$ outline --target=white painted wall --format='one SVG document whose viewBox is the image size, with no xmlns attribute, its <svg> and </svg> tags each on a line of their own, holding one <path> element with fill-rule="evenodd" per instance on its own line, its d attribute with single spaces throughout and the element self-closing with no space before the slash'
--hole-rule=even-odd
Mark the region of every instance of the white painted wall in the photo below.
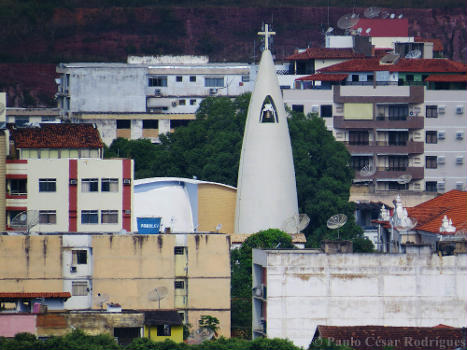
<svg viewBox="0 0 467 350">
<path fill-rule="evenodd" d="M 261 266 L 267 269 L 266 281 L 267 289 L 267 337 L 289 338 L 298 346 L 308 347 L 317 325 L 351 326 L 362 325 L 411 326 L 435 326 L 441 323 L 455 327 L 464 327 L 467 322 L 466 310 L 467 306 L 467 260 L 465 255 L 449 256 L 405 254 L 341 254 L 329 255 L 311 250 L 291 251 L 253 250 L 253 281 L 260 281 L 257 275 Z M 253 322 L 258 322 L 258 315 L 253 315 Z"/>
</svg>

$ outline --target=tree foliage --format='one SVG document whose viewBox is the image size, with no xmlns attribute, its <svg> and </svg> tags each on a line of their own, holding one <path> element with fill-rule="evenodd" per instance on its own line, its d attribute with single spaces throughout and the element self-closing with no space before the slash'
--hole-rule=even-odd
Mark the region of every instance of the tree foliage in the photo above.
<svg viewBox="0 0 467 350">
<path fill-rule="evenodd" d="M 251 337 L 251 323 L 252 317 L 251 313 L 252 309 L 251 301 L 252 279 L 252 248 L 294 248 L 290 235 L 276 229 L 268 229 L 270 230 L 261 231 L 247 238 L 240 248 L 232 249 L 231 256 L 231 327 L 235 335 L 240 337 L 247 338 Z"/>
</svg>

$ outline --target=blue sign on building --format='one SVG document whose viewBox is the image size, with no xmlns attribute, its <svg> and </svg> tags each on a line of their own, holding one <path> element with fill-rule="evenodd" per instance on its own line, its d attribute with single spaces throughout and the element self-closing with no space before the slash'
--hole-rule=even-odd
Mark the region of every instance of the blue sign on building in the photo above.
<svg viewBox="0 0 467 350">
<path fill-rule="evenodd" d="M 160 228 L 161 218 L 151 217 L 138 217 L 137 220 L 137 227 L 138 233 L 143 234 L 156 234 L 160 233 Z"/>
</svg>

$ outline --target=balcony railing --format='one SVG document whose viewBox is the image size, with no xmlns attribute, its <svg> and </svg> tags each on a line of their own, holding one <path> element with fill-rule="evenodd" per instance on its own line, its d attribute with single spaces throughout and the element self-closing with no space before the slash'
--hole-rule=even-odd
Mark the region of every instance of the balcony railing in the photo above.
<svg viewBox="0 0 467 350">
<path fill-rule="evenodd" d="M 334 128 L 341 129 L 398 129 L 424 129 L 424 117 L 408 117 L 405 119 L 400 119 L 396 120 L 383 117 L 370 120 L 366 119 L 359 120 L 351 119 L 346 119 L 342 116 L 334 116 L 333 122 Z"/>
<path fill-rule="evenodd" d="M 405 142 L 390 143 L 386 141 L 369 141 L 365 143 L 364 141 L 356 142 L 347 141 L 343 143 L 347 146 L 350 153 L 382 153 L 386 154 L 397 153 L 409 153 L 407 154 L 424 153 L 424 143 L 422 142 L 407 141 Z"/>
</svg>

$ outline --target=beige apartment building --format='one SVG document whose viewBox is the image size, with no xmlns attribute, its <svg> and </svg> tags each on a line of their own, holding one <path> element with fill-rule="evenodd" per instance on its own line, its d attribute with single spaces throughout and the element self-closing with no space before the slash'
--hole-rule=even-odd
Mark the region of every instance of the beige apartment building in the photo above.
<svg viewBox="0 0 467 350">
<path fill-rule="evenodd" d="M 68 310 L 99 309 L 110 303 L 118 303 L 125 309 L 176 309 L 185 321 L 196 327 L 201 315 L 212 315 L 220 320 L 220 335 L 230 337 L 230 235 L 214 234 L 170 234 L 148 235 L 119 234 L 59 235 L 0 235 L 0 271 L 2 292 L 71 292 L 71 297 L 64 303 L 64 308 Z"/>
</svg>

